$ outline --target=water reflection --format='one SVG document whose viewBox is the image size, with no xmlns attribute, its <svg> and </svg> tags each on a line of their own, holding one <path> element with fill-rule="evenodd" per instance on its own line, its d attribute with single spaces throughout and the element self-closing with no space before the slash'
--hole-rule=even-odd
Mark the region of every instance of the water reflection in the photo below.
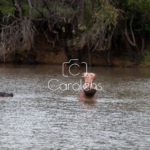
<svg viewBox="0 0 150 150">
<path fill-rule="evenodd" d="M 88 100 L 78 100 L 79 105 L 84 108 L 90 110 L 92 110 L 96 104 L 97 101 L 96 100 L 92 100 L 88 99 L 90 100 L 86 99 Z"/>
</svg>

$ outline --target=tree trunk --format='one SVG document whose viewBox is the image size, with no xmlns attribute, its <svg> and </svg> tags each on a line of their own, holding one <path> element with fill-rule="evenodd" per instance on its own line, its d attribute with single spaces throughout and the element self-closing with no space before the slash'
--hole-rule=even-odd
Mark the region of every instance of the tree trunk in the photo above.
<svg viewBox="0 0 150 150">
<path fill-rule="evenodd" d="M 111 49 L 110 49 L 108 50 L 107 51 L 107 65 L 108 67 L 112 66 L 111 57 Z"/>
<path fill-rule="evenodd" d="M 76 62 L 76 63 L 81 64 L 81 61 L 80 50 L 74 50 L 74 59 L 78 59 Z"/>
<path fill-rule="evenodd" d="M 32 47 L 30 51 L 27 51 L 28 57 L 28 61 L 30 64 L 34 64 L 37 63 L 36 58 L 36 56 L 33 48 Z"/>
<path fill-rule="evenodd" d="M 145 25 L 146 24 L 142 23 L 142 45 L 141 52 L 143 59 L 145 58 L 144 54 L 145 44 Z"/>
<path fill-rule="evenodd" d="M 136 65 L 139 65 L 140 63 L 140 54 L 138 46 L 135 47 L 136 55 Z"/>
<path fill-rule="evenodd" d="M 71 58 L 72 59 L 71 55 L 68 49 L 65 39 L 64 38 L 65 47 L 64 48 L 65 54 L 67 57 L 67 58 L 69 62 Z"/>
<path fill-rule="evenodd" d="M 92 58 L 92 52 L 90 47 L 88 43 L 88 56 L 89 62 L 88 60 L 88 65 L 91 66 L 93 65 Z"/>
<path fill-rule="evenodd" d="M 113 40 L 114 46 L 116 50 L 118 58 L 120 55 L 120 41 L 121 37 L 119 36 L 120 37 L 116 39 L 115 37 Z"/>
<path fill-rule="evenodd" d="M 134 50 L 136 54 L 135 53 L 136 65 L 139 65 L 140 63 L 140 58 L 139 49 L 135 40 L 134 32 L 133 31 L 132 26 L 134 15 L 134 0 L 132 0 L 132 15 L 130 23 L 130 30 L 132 37 L 132 41 L 130 38 L 127 31 L 127 24 L 126 26 L 127 22 L 127 20 L 126 18 L 125 25 L 125 35 L 128 41 L 131 45 L 132 46 L 134 47 Z"/>
<path fill-rule="evenodd" d="M 135 58 L 135 54 L 136 55 L 134 51 L 133 52 L 132 48 L 126 38 L 124 36 L 124 40 L 126 48 L 126 49 L 130 58 L 130 62 L 131 60 L 133 62 Z"/>
<path fill-rule="evenodd" d="M 107 51 L 108 53 L 107 49 L 105 52 L 104 50 L 104 56 L 105 66 L 109 65 L 108 64 L 107 59 Z"/>
<path fill-rule="evenodd" d="M 112 66 L 111 55 L 111 49 L 107 50 L 105 50 L 104 53 L 105 66 L 110 67 Z"/>
</svg>

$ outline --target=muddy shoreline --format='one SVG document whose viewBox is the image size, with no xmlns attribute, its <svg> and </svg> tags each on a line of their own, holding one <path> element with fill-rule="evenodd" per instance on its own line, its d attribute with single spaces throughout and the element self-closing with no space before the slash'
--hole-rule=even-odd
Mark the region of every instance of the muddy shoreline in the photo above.
<svg viewBox="0 0 150 150">
<path fill-rule="evenodd" d="M 39 62 L 32 64 L 34 63 L 22 62 L 7 62 L 3 63 L 5 62 L 0 62 L 1 65 L 6 64 L 22 65 L 58 65 L 59 66 L 63 64 L 63 62 L 61 63 L 49 63 Z M 134 65 L 128 66 L 125 65 L 125 66 L 114 65 L 114 63 L 112 66 L 108 66 L 110 67 L 103 65 L 98 65 L 100 64 L 96 65 L 98 64 L 95 65 L 95 64 L 91 67 L 104 67 L 104 68 L 108 67 L 109 68 L 109 67 L 114 68 L 145 68 L 150 69 L 150 66 L 143 65 L 141 64 L 138 66 Z"/>
</svg>

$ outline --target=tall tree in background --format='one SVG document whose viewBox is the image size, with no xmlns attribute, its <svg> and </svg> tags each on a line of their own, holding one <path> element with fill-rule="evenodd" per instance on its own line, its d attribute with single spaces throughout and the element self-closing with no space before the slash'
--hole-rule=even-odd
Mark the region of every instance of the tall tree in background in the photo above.
<svg viewBox="0 0 150 150">
<path fill-rule="evenodd" d="M 143 59 L 145 58 L 144 54 L 145 44 L 145 30 L 147 25 L 148 29 L 150 26 L 148 24 L 150 20 L 149 16 L 150 10 L 150 1 L 148 0 L 129 0 L 124 2 L 130 7 L 128 8 L 132 8 L 129 10 L 130 12 L 127 11 L 125 12 L 127 17 L 126 16 L 125 25 L 125 35 L 127 39 L 127 40 L 132 47 L 131 52 L 132 50 L 135 57 L 136 65 L 139 65 L 140 63 L 140 54 L 143 58 Z M 137 32 L 140 36 L 141 40 L 141 47 L 140 49 L 140 44 L 137 42 L 135 41 L 139 40 L 135 37 L 135 33 L 137 36 Z M 127 20 L 129 20 L 128 18 L 130 18 L 130 24 L 129 23 L 130 32 L 127 31 Z M 137 20 L 135 21 L 133 20 L 135 19 Z M 138 18 L 138 21 L 137 19 L 135 18 Z M 134 29 L 133 27 L 134 25 Z M 139 19 L 140 18 L 140 21 Z"/>
<path fill-rule="evenodd" d="M 140 63 L 140 54 L 144 59 L 145 31 L 149 33 L 150 25 L 149 27 L 150 1 L 148 0 L 113 0 L 48 0 L 2 0 L 0 3 L 1 7 L 0 10 L 3 14 L 3 18 L 1 22 L 0 39 L 0 56 L 5 59 L 10 53 L 14 53 L 14 57 L 16 57 L 17 51 L 19 48 L 23 51 L 27 51 L 28 55 L 28 62 L 36 62 L 34 47 L 35 45 L 34 40 L 36 34 L 41 33 L 48 43 L 50 43 L 54 48 L 59 42 L 63 47 L 68 60 L 72 58 L 76 58 L 80 60 L 80 50 L 85 49 L 88 55 L 89 61 L 89 65 L 93 65 L 92 56 L 92 52 L 97 52 L 104 51 L 106 55 L 105 59 L 105 63 L 108 67 L 112 65 L 111 60 L 112 38 L 114 43 L 115 40 L 115 47 L 117 48 L 119 44 L 116 42 L 120 35 L 123 37 L 125 36 L 124 41 L 128 47 L 132 47 L 130 51 L 133 55 L 137 65 Z M 140 50 L 135 33 L 137 36 L 137 32 L 141 36 L 141 40 L 142 46 Z M 117 27 L 121 25 L 123 29 L 122 31 Z M 141 20 L 136 21 L 138 16 Z M 115 34 L 118 32 L 122 33 L 119 35 Z M 121 24 L 124 20 L 125 24 Z M 130 20 L 130 23 L 127 22 L 127 20 Z"/>
</svg>

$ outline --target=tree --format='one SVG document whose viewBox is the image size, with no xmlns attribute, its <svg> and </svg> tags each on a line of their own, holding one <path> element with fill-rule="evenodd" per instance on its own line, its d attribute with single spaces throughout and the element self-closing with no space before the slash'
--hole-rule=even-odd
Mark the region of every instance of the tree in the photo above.
<svg viewBox="0 0 150 150">
<path fill-rule="evenodd" d="M 125 35 L 128 41 L 133 48 L 133 51 L 135 55 L 136 65 L 139 65 L 140 63 L 140 54 L 142 55 L 143 59 L 145 58 L 144 54 L 145 44 L 145 26 L 150 20 L 149 16 L 150 10 L 150 1 L 148 0 L 138 0 L 136 1 L 132 0 L 128 0 L 128 6 L 131 8 L 130 13 L 128 12 L 128 16 L 131 14 L 130 25 L 130 30 L 132 38 L 132 41 L 127 30 L 127 23 L 128 17 L 126 19 L 125 24 Z M 141 44 L 142 42 L 141 51 L 139 47 L 139 46 L 136 41 L 135 34 L 137 31 L 141 36 Z M 134 18 L 137 17 L 141 19 L 141 21 L 140 21 L 134 22 Z M 134 31 L 133 28 L 133 24 L 134 26 Z M 137 23 L 139 22 L 139 24 Z"/>
<path fill-rule="evenodd" d="M 112 45 L 112 38 L 114 39 L 113 42 L 120 37 L 115 33 L 123 31 L 116 27 L 120 25 L 124 30 L 123 37 L 125 34 L 126 39 L 130 45 L 132 53 L 135 58 L 137 66 L 140 61 L 140 55 L 141 53 L 144 59 L 145 31 L 150 32 L 149 20 L 150 2 L 149 0 L 124 0 L 121 6 L 121 0 L 76 0 L 49 0 L 51 1 L 43 0 L 2 0 L 0 3 L 2 5 L 1 10 L 4 15 L 1 23 L 0 50 L 0 55 L 4 57 L 4 59 L 8 55 L 13 52 L 16 57 L 17 49 L 22 49 L 22 51 L 27 51 L 28 57 L 29 62 L 36 62 L 34 47 L 35 43 L 34 42 L 35 35 L 42 32 L 44 37 L 54 48 L 59 42 L 63 47 L 68 60 L 72 58 L 76 58 L 80 59 L 80 50 L 87 49 L 86 53 L 88 54 L 89 60 L 89 65 L 92 65 L 92 53 L 97 52 L 104 51 L 106 55 L 106 65 L 111 67 L 111 58 L 110 60 Z M 142 46 L 140 51 L 139 46 L 136 41 L 135 34 L 139 33 L 138 34 L 142 36 Z M 135 21 L 137 17 L 141 18 L 141 22 L 139 21 Z M 125 24 L 122 24 L 124 16 Z M 129 26 L 127 20 L 130 20 L 130 24 Z M 128 32 L 128 28 L 130 28 L 130 32 Z M 53 40 L 51 37 L 53 34 Z M 115 43 L 115 44 L 117 48 L 117 43 Z M 128 45 L 126 41 L 124 42 Z"/>
</svg>

